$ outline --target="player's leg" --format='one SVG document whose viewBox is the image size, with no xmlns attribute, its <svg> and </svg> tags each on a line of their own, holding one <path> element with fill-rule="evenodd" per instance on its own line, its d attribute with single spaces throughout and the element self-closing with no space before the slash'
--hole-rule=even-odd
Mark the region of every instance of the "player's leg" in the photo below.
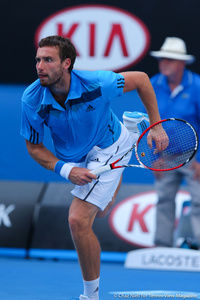
<svg viewBox="0 0 200 300">
<path fill-rule="evenodd" d="M 69 224 L 73 240 L 79 257 L 81 268 L 83 275 L 84 280 L 91 280 L 95 279 L 99 277 L 100 253 L 100 246 L 98 241 L 92 229 L 93 222 L 97 212 L 99 208 L 92 204 L 82 200 L 74 196 L 69 212 Z"/>
<path fill-rule="evenodd" d="M 72 237 L 78 256 L 84 284 L 84 294 L 91 298 L 87 299 L 92 299 L 99 300 L 99 288 L 100 266 L 100 253 L 101 251 L 99 242 L 92 229 L 93 222 L 95 217 L 98 210 L 98 207 L 90 203 L 84 201 L 74 196 L 70 209 L 69 214 L 69 225 Z"/>
<path fill-rule="evenodd" d="M 182 179 L 181 174 L 175 170 L 176 171 L 164 172 L 162 174 L 155 182 L 155 188 L 157 193 L 158 199 L 156 210 L 156 223 L 155 242 L 154 240 L 156 246 L 160 246 L 173 247 L 173 237 L 175 222 L 175 197 Z"/>
<path fill-rule="evenodd" d="M 98 210 L 104 211 L 114 199 L 119 187 L 119 184 L 123 169 L 121 168 L 100 175 L 97 180 L 95 180 L 83 186 L 77 186 L 73 189 L 72 193 L 75 197 L 70 208 L 69 217 L 69 223 L 72 236 L 78 255 L 83 276 L 84 288 L 84 295 L 94 300 L 98 300 L 98 288 L 100 264 L 100 246 L 97 238 L 92 229 L 93 222 Z M 105 165 L 108 161 L 111 162 L 121 157 L 131 147 L 134 140 L 134 134 L 131 138 L 126 128 L 122 124 L 122 131 L 118 141 L 111 146 L 105 149 L 96 149 L 91 150 L 82 166 L 92 170 L 98 166 Z M 128 163 L 131 157 L 131 151 L 124 159 L 124 163 Z M 92 295 L 90 294 L 91 290 L 91 286 L 93 288 Z"/>
<path fill-rule="evenodd" d="M 134 111 L 133 112 L 125 111 L 123 114 L 122 119 L 123 117 L 123 123 L 128 130 L 130 134 L 137 133 L 140 135 L 141 135 L 143 131 L 149 127 L 149 119 L 147 114 L 142 112 Z"/>
</svg>

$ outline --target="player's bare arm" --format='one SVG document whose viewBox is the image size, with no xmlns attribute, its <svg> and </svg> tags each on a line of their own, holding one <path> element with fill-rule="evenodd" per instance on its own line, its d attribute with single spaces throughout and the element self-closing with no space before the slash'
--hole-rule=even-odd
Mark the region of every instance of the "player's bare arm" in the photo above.
<svg viewBox="0 0 200 300">
<path fill-rule="evenodd" d="M 134 72 L 124 72 L 120 73 L 124 76 L 125 80 L 125 83 L 123 93 L 135 90 L 137 90 L 141 100 L 145 107 L 149 117 L 150 121 L 150 125 L 156 122 L 160 121 L 160 115 L 158 109 L 156 96 L 154 90 L 152 86 L 149 78 L 147 74 L 143 72 L 136 72 L 132 71 Z"/>
<path fill-rule="evenodd" d="M 58 158 L 49 150 L 43 145 L 43 143 L 38 144 L 34 144 L 26 140 L 26 143 L 27 149 L 31 157 L 43 167 L 49 170 L 54 171 L 55 166 L 58 161 Z M 87 183 L 92 181 L 92 179 L 97 179 L 96 175 L 92 174 L 89 169 L 77 167 L 73 167 L 71 171 L 70 172 L 69 177 L 68 179 L 73 183 L 78 185 L 82 185 L 87 184 Z"/>
<path fill-rule="evenodd" d="M 147 74 L 143 72 L 122 72 L 124 73 L 120 73 L 124 76 L 125 79 L 124 92 L 128 92 L 133 90 L 137 90 L 141 100 L 145 107 L 149 117 L 150 122 L 150 126 L 151 125 L 161 120 L 158 108 L 156 96 L 153 88 L 149 78 Z M 152 145 L 152 140 L 155 140 L 157 146 L 157 150 L 159 151 L 163 150 L 167 147 L 168 143 L 168 138 L 163 129 L 161 124 L 157 126 L 151 131 L 150 129 L 148 141 L 150 148 Z"/>
<path fill-rule="evenodd" d="M 29 155 L 37 162 L 43 167 L 49 170 L 53 171 L 56 163 L 58 160 L 58 158 L 49 150 L 43 145 L 43 143 L 38 144 L 34 144 L 26 140 L 26 145 Z"/>
</svg>

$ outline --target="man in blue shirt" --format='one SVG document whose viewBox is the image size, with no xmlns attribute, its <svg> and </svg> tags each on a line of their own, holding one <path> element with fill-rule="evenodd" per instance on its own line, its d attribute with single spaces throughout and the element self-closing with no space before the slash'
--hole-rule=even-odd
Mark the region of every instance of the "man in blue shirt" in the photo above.
<svg viewBox="0 0 200 300">
<path fill-rule="evenodd" d="M 114 98 L 132 90 L 137 89 L 141 99 L 148 113 L 151 124 L 160 120 L 155 94 L 148 76 L 142 72 L 126 72 L 119 74 L 108 71 L 77 71 L 73 70 L 76 54 L 75 48 L 69 39 L 58 36 L 49 36 L 40 41 L 36 56 L 36 68 L 39 79 L 29 86 L 25 91 L 22 97 L 22 120 L 21 133 L 25 138 L 28 151 L 31 157 L 43 167 L 62 176 L 76 185 L 72 192 L 74 196 L 69 213 L 69 224 L 74 244 L 78 254 L 84 285 L 84 293 L 80 296 L 79 300 L 99 300 L 100 252 L 100 245 L 92 229 L 92 225 L 96 216 L 104 216 L 108 211 L 113 203 L 120 184 L 122 169 L 117 169 L 103 174 L 97 177 L 89 171 L 112 162 L 121 157 L 137 139 L 137 135 L 130 135 L 125 126 L 120 123 L 110 107 L 110 101 Z M 157 149 L 161 150 L 167 147 L 168 138 L 165 134 L 161 139 L 157 130 L 150 130 L 149 137 L 156 142 Z M 55 154 L 48 150 L 43 144 L 44 130 L 44 125 L 49 126 L 55 150 Z M 131 153 L 124 158 L 123 163 L 127 164 L 130 159 Z"/>
<path fill-rule="evenodd" d="M 149 54 L 158 59 L 158 66 L 160 72 L 151 78 L 151 82 L 154 88 L 156 95 L 160 114 L 162 119 L 173 117 L 183 119 L 189 122 L 196 130 L 199 137 L 200 135 L 200 76 L 185 67 L 194 61 L 194 56 L 187 54 L 185 42 L 181 39 L 174 37 L 167 37 L 159 52 L 154 50 Z M 175 221 L 175 197 L 183 178 L 185 178 L 192 199 L 191 204 L 191 212 L 190 214 L 193 233 L 199 248 L 200 244 L 200 183 L 200 148 L 194 160 L 190 163 L 179 169 L 168 172 L 155 172 L 155 185 L 158 196 L 156 224 L 155 245 L 172 247 L 174 243 L 173 237 Z"/>
</svg>

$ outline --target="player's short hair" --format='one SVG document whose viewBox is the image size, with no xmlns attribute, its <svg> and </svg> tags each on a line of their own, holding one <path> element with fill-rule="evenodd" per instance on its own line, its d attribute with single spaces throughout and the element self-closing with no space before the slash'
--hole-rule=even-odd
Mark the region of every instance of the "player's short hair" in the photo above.
<svg viewBox="0 0 200 300">
<path fill-rule="evenodd" d="M 76 56 L 76 51 L 75 47 L 72 43 L 69 38 L 67 38 L 57 35 L 52 35 L 54 36 L 49 36 L 44 38 L 40 40 L 39 45 L 40 48 L 48 46 L 51 47 L 58 47 L 59 49 L 59 56 L 61 60 L 62 63 L 65 59 L 70 58 L 71 62 L 71 64 L 69 68 L 69 73 L 72 70 L 75 62 Z"/>
</svg>

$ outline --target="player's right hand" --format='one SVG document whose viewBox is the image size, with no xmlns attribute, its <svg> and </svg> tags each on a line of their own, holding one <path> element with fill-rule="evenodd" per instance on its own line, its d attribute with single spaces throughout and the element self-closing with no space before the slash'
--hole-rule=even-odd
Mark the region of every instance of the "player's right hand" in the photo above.
<svg viewBox="0 0 200 300">
<path fill-rule="evenodd" d="M 69 175 L 69 180 L 73 183 L 77 185 L 83 186 L 84 185 L 92 182 L 93 179 L 97 179 L 97 176 L 89 172 L 91 171 L 85 168 L 75 167 L 73 167 L 70 172 Z"/>
</svg>

